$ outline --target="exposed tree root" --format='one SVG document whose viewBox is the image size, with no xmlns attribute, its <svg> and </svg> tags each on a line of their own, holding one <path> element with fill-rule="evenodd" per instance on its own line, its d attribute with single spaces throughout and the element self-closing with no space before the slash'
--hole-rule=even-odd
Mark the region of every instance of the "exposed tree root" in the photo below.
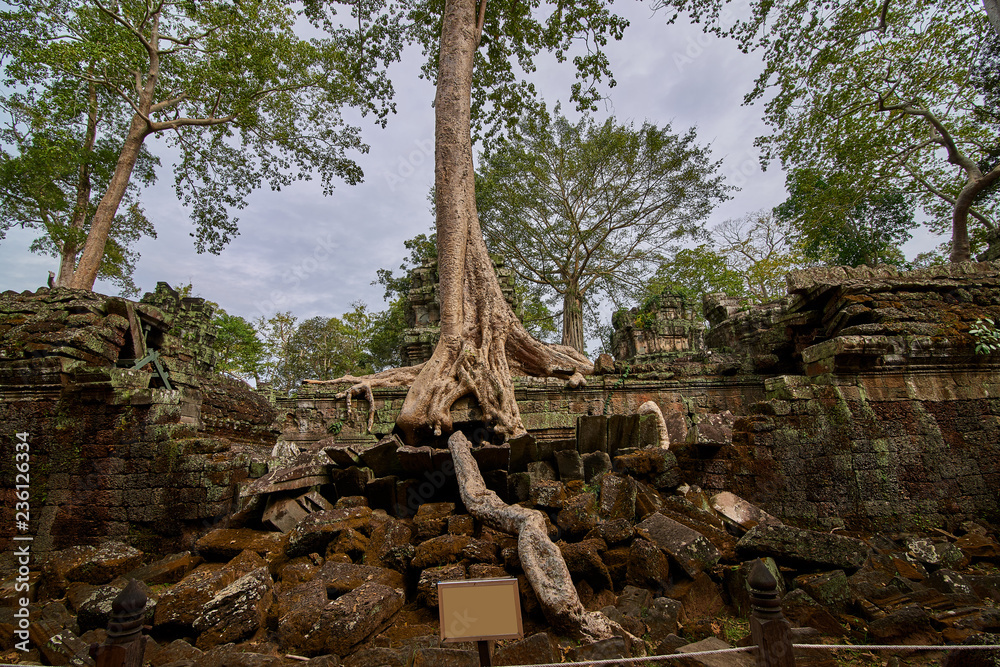
<svg viewBox="0 0 1000 667">
<path fill-rule="evenodd" d="M 369 403 L 368 426 L 368 432 L 371 434 L 374 422 L 375 410 L 372 388 L 387 387 L 410 386 L 424 364 L 414 366 L 391 369 L 367 376 L 359 376 L 346 375 L 333 380 L 317 380 L 305 379 L 303 383 L 314 384 L 329 384 L 354 383 L 349 388 L 335 395 L 335 399 L 346 398 L 347 415 L 349 420 L 353 419 L 352 397 L 363 395 Z"/>
<path fill-rule="evenodd" d="M 559 631 L 580 639 L 595 640 L 608 638 L 625 632 L 601 613 L 587 613 L 582 606 L 560 550 L 549 539 L 541 512 L 523 507 L 505 505 L 494 492 L 487 489 L 471 451 L 468 440 L 459 430 L 448 439 L 462 500 L 467 509 L 474 517 L 493 528 L 518 537 L 518 552 L 523 570 L 538 599 L 546 619 Z"/>
<path fill-rule="evenodd" d="M 669 449 L 670 445 L 670 438 L 662 412 L 657 404 L 653 401 L 647 401 L 640 406 L 637 411 L 638 415 L 652 414 L 656 416 L 658 424 L 659 438 L 659 445 L 664 449 Z"/>
</svg>

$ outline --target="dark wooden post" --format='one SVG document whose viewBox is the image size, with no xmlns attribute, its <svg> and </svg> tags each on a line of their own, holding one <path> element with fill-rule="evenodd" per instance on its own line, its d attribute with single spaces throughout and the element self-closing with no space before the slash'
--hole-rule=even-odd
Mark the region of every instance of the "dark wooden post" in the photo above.
<svg viewBox="0 0 1000 667">
<path fill-rule="evenodd" d="M 791 625 L 783 615 L 776 580 L 762 560 L 758 559 L 751 568 L 748 580 L 752 610 L 750 622 L 751 636 L 756 647 L 756 667 L 795 667 L 795 661 L 791 639 Z"/>
<path fill-rule="evenodd" d="M 142 633 L 147 597 L 134 578 L 119 594 L 112 603 L 112 614 L 108 624 L 107 639 L 104 645 L 91 645 L 91 655 L 96 661 L 96 667 L 142 667 L 146 640 Z"/>
<path fill-rule="evenodd" d="M 493 663 L 492 662 L 490 647 L 490 642 L 485 640 L 479 640 L 477 643 L 480 663 L 481 667 L 492 667 Z"/>
</svg>

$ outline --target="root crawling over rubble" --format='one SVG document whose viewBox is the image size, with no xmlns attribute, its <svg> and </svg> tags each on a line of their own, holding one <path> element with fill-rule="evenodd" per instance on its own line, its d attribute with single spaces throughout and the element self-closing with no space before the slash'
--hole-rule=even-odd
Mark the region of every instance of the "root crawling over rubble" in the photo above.
<svg viewBox="0 0 1000 667">
<path fill-rule="evenodd" d="M 546 619 L 556 628 L 569 635 L 593 641 L 608 638 L 624 631 L 600 613 L 589 613 L 584 610 L 560 550 L 549 539 L 541 512 L 517 506 L 509 506 L 502 502 L 497 495 L 486 487 L 465 436 L 458 430 L 448 440 L 463 503 L 474 517 L 493 528 L 518 537 L 518 552 L 522 567 L 538 599 Z"/>
</svg>

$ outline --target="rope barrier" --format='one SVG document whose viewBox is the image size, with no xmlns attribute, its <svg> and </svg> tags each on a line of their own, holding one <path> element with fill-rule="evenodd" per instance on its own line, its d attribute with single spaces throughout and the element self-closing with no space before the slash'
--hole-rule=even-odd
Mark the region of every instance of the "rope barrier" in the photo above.
<svg viewBox="0 0 1000 667">
<path fill-rule="evenodd" d="M 623 658 L 567 663 L 551 663 L 539 665 L 518 665 L 510 667 L 552 667 L 585 666 L 595 667 L 604 666 L 647 663 L 703 656 L 754 651 L 756 646 L 732 648 L 664 655 L 633 658 Z"/>
<path fill-rule="evenodd" d="M 842 649 L 865 650 L 895 650 L 918 651 L 940 651 L 963 650 L 991 650 L 1000 651 L 1000 645 L 888 645 L 882 644 L 860 645 L 794 644 L 791 646 L 796 649 L 823 649 L 838 650 Z"/>
</svg>

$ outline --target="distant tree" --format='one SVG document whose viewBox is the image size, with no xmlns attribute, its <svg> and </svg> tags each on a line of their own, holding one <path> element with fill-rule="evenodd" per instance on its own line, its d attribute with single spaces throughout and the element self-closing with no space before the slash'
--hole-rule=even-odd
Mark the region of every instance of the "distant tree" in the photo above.
<svg viewBox="0 0 1000 667">
<path fill-rule="evenodd" d="M 251 379 L 260 383 L 265 351 L 264 346 L 252 324 L 242 317 L 228 314 L 223 309 L 218 309 L 213 319 L 216 336 L 214 346 L 218 356 L 217 371 L 228 373 L 245 380 Z"/>
<path fill-rule="evenodd" d="M 264 359 L 260 367 L 262 378 L 271 384 L 275 391 L 283 395 L 288 395 L 299 385 L 293 366 L 291 342 L 297 328 L 297 318 L 287 311 L 273 315 L 266 319 L 262 316 L 253 322 L 264 347 Z"/>
<path fill-rule="evenodd" d="M 972 79 L 981 56 L 995 37 L 996 2 L 979 0 L 882 0 L 875 2 L 811 0 L 796 2 L 749 0 L 749 17 L 733 22 L 723 20 L 729 0 L 657 0 L 656 5 L 687 12 L 708 30 L 735 38 L 744 51 L 760 50 L 765 66 L 746 102 L 765 100 L 764 118 L 774 131 L 758 140 L 765 161 L 778 158 L 786 170 L 815 169 L 827 176 L 847 175 L 855 192 L 884 192 L 891 184 L 916 197 L 930 217 L 932 229 L 941 232 L 951 228 L 951 262 L 967 261 L 972 255 L 971 221 L 982 232 L 996 230 L 1000 221 L 995 197 L 985 200 L 980 196 L 1000 180 L 1000 165 L 984 159 L 997 147 L 996 117 Z"/>
<path fill-rule="evenodd" d="M 713 236 L 717 239 L 718 251 L 725 259 L 727 269 L 740 277 L 742 284 L 742 291 L 750 301 L 760 303 L 779 298 L 786 293 L 786 276 L 788 272 L 801 266 L 804 258 L 796 247 L 794 230 L 775 217 L 771 211 L 759 210 L 738 219 L 730 219 L 713 228 Z"/>
<path fill-rule="evenodd" d="M 687 296 L 694 307 L 701 313 L 703 294 L 723 292 L 746 303 L 761 303 L 781 297 L 785 292 L 785 277 L 788 272 L 803 265 L 803 260 L 790 238 L 789 229 L 767 211 L 761 210 L 749 214 L 739 219 L 731 219 L 711 228 L 708 241 L 694 248 L 672 248 L 660 265 L 655 275 L 640 296 L 640 304 L 650 305 L 655 297 L 666 290 L 675 291 Z"/>
<path fill-rule="evenodd" d="M 696 145 L 694 129 L 681 136 L 672 133 L 670 127 L 619 125 L 612 118 L 599 124 L 586 115 L 576 125 L 557 113 L 554 119 L 544 112 L 522 119 L 518 134 L 484 155 L 476 185 L 478 211 L 488 248 L 505 256 L 520 279 L 554 292 L 562 301 L 562 344 L 584 351 L 584 301 L 635 288 L 666 246 L 695 231 L 715 203 L 726 198 L 726 189 L 706 148 Z"/>
<path fill-rule="evenodd" d="M 70 197 L 72 244 L 87 230 L 76 266 L 69 272 L 70 252 L 62 251 L 68 263 L 61 273 L 65 286 L 93 289 L 120 206 L 128 200 L 129 184 L 143 179 L 136 171 L 148 138 L 160 135 L 179 158 L 174 170 L 177 196 L 193 210 L 197 250 L 218 252 L 238 231 L 229 210 L 245 206 L 248 194 L 265 182 L 275 189 L 318 172 L 327 192 L 338 177 L 355 184 L 362 172 L 346 155 L 349 150 L 363 148 L 355 128 L 346 127 L 339 112 L 342 106 L 353 103 L 383 115 L 389 107 L 375 107 L 386 96 L 374 94 L 366 80 L 384 80 L 378 70 L 354 67 L 333 38 L 301 38 L 296 32 L 296 11 L 281 0 L 222 0 L 145 2 L 90 0 L 10 0 L 0 12 L 0 57 L 4 66 L 0 105 L 11 117 L 3 144 L 14 151 L 41 147 L 30 136 L 49 133 L 63 138 L 75 153 L 66 170 L 109 167 L 106 178 L 91 180 L 92 196 Z M 62 169 L 55 154 L 31 157 L 48 164 L 42 173 L 51 182 Z M 85 191 L 84 177 L 63 188 L 64 192 Z M 78 214 L 97 200 L 81 227 Z M 94 153 L 115 146 L 113 160 Z M 67 243 L 56 234 L 55 243 Z"/>
<path fill-rule="evenodd" d="M 59 259 L 55 285 L 65 285 L 72 274 L 89 230 L 99 201 L 113 174 L 120 147 L 106 136 L 106 126 L 111 123 L 99 105 L 105 101 L 93 84 L 87 87 L 87 99 L 80 104 L 66 104 L 68 82 L 64 82 L 37 101 L 34 108 L 10 97 L 0 96 L 0 109 L 6 112 L 6 124 L 0 127 L 0 241 L 13 226 L 37 230 L 42 234 L 31 244 L 31 251 Z M 154 168 L 158 161 L 143 148 L 137 158 L 132 178 L 124 192 L 120 212 L 113 219 L 105 252 L 97 275 L 118 286 L 126 296 L 135 296 L 140 291 L 131 280 L 138 255 L 132 247 L 143 236 L 155 237 L 155 230 L 138 202 L 139 184 L 148 185 L 155 180 Z"/>
<path fill-rule="evenodd" d="M 788 198 L 773 210 L 776 217 L 795 230 L 798 244 L 807 260 L 823 264 L 852 266 L 885 264 L 902 265 L 906 262 L 900 247 L 911 238 L 910 230 L 916 227 L 913 205 L 907 196 L 895 186 L 885 186 L 880 189 L 859 191 L 855 189 L 852 177 L 840 174 L 825 174 L 815 169 L 802 169 L 791 172 L 786 179 Z"/>
<path fill-rule="evenodd" d="M 640 305 L 651 304 L 653 299 L 665 291 L 679 292 L 686 297 L 700 313 L 702 296 L 707 293 L 724 292 L 730 296 L 743 299 L 748 298 L 748 292 L 741 275 L 729 267 L 727 257 L 718 251 L 712 243 L 704 243 L 694 248 L 672 248 L 638 298 Z"/>
</svg>

